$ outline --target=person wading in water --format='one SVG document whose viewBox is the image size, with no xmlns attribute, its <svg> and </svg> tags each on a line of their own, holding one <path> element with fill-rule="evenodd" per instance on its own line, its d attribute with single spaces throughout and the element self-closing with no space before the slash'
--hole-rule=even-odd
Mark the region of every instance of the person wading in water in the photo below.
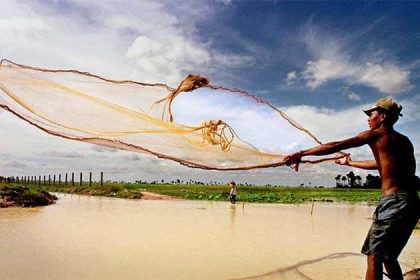
<svg viewBox="0 0 420 280">
<path fill-rule="evenodd" d="M 231 186 L 230 195 L 230 202 L 233 204 L 237 203 L 236 202 L 237 191 L 237 187 L 235 181 L 232 181 L 228 184 Z"/>
</svg>

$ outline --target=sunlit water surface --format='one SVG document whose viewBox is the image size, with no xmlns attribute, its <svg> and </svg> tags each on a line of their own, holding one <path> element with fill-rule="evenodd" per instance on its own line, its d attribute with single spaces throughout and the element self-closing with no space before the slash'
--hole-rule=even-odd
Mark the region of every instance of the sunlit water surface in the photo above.
<svg viewBox="0 0 420 280">
<path fill-rule="evenodd" d="M 370 206 L 343 204 L 315 204 L 311 215 L 311 205 L 248 204 L 232 206 L 225 202 L 189 201 L 155 201 L 127 200 L 60 194 L 57 204 L 46 207 L 27 209 L 16 208 L 0 209 L 0 279 L 235 279 L 239 278 L 254 279 L 362 279 L 366 268 L 365 257 L 358 253 L 371 222 L 370 217 L 375 207 Z M 400 257 L 404 272 L 420 264 L 420 233 L 415 231 Z"/>
</svg>

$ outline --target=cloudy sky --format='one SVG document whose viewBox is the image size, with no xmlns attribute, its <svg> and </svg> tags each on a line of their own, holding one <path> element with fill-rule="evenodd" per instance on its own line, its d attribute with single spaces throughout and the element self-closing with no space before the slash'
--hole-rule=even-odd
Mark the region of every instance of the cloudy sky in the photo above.
<svg viewBox="0 0 420 280">
<path fill-rule="evenodd" d="M 403 116 L 395 127 L 413 141 L 418 163 L 420 159 L 419 105 L 420 101 L 420 53 L 420 2 L 364 1 L 259 1 L 211 0 L 157 1 L 109 0 L 105 1 L 63 0 L 24 1 L 1 0 L 0 5 L 0 57 L 23 64 L 56 69 L 78 69 L 114 79 L 128 79 L 146 82 L 162 82 L 174 87 L 190 72 L 210 78 L 212 84 L 244 89 L 286 111 L 291 117 L 310 130 L 323 142 L 349 137 L 367 129 L 366 116 L 360 111 L 382 97 L 390 96 L 403 104 Z M 187 179 L 224 182 L 232 179 L 260 184 L 291 184 L 334 185 L 334 176 L 348 172 L 353 169 L 328 163 L 302 167 L 298 174 L 286 167 L 271 169 L 236 172 L 201 171 L 150 156 L 71 141 L 49 135 L 22 121 L 7 111 L 0 110 L 0 167 L 2 176 L 57 174 L 68 172 L 92 172 L 97 178 L 102 170 L 108 180 L 166 180 Z M 350 150 L 354 159 L 371 159 L 368 148 L 359 148 Z M 352 170 L 364 177 L 367 172 Z"/>
</svg>

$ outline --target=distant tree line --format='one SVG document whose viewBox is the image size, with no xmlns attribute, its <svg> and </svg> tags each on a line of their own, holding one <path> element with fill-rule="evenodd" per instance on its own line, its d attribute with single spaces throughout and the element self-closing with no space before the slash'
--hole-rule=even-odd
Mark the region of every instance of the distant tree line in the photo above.
<svg viewBox="0 0 420 280">
<path fill-rule="evenodd" d="M 376 189 L 380 189 L 381 187 L 381 180 L 379 176 L 377 176 L 370 174 L 366 175 L 364 183 L 361 176 L 357 175 L 352 171 L 350 171 L 350 172 L 344 175 L 339 174 L 335 177 L 336 183 L 336 188 L 361 188 Z"/>
<path fill-rule="evenodd" d="M 371 174 L 369 174 L 365 177 L 365 181 L 362 180 L 361 176 L 357 175 L 352 171 L 344 175 L 340 175 L 340 174 L 335 177 L 336 183 L 336 188 L 358 188 L 377 189 L 381 189 L 381 180 L 380 176 L 376 176 Z M 420 190 L 420 178 L 416 175 L 413 183 L 416 190 Z"/>
</svg>

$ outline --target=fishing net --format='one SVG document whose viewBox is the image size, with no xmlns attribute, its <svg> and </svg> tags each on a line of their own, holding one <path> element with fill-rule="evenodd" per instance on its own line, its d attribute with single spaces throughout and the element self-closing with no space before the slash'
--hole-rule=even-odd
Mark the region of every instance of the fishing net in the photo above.
<svg viewBox="0 0 420 280">
<path fill-rule="evenodd" d="M 314 259 L 304 260 L 290 266 L 284 267 L 258 275 L 231 279 L 234 280 L 244 280 L 267 279 L 342 279 L 361 279 L 361 275 L 359 275 L 358 271 L 354 271 L 354 267 L 356 267 L 360 261 L 360 259 L 363 255 L 351 252 L 340 252 L 338 253 L 334 253 Z"/>
<path fill-rule="evenodd" d="M 314 259 L 304 260 L 292 265 L 286 267 L 282 267 L 275 270 L 260 274 L 246 277 L 234 278 L 231 280 L 242 280 L 271 279 L 322 279 L 362 279 L 363 276 L 359 273 L 365 273 L 354 268 L 360 266 L 361 261 L 365 262 L 365 256 L 359 253 L 349 252 L 337 252 L 339 253 L 334 253 Z M 403 274 L 403 278 L 407 280 L 416 280 L 420 279 L 420 268 L 410 267 L 408 271 Z M 384 270 L 384 279 L 391 279 Z"/>
<path fill-rule="evenodd" d="M 126 80 L 112 80 L 88 73 L 74 70 L 51 70 L 17 64 L 7 60 L 2 60 L 0 66 L 0 106 L 24 120 L 50 134 L 64 138 L 132 151 L 152 154 L 161 158 L 169 159 L 191 167 L 220 170 L 240 170 L 279 166 L 283 165 L 284 155 L 300 148 L 320 142 L 312 133 L 295 122 L 282 111 L 264 100 L 242 90 L 213 86 L 206 78 L 190 75 L 183 80 L 178 87 L 173 88 L 165 84 L 152 84 Z M 327 159 L 306 162 L 319 162 Z"/>
</svg>

